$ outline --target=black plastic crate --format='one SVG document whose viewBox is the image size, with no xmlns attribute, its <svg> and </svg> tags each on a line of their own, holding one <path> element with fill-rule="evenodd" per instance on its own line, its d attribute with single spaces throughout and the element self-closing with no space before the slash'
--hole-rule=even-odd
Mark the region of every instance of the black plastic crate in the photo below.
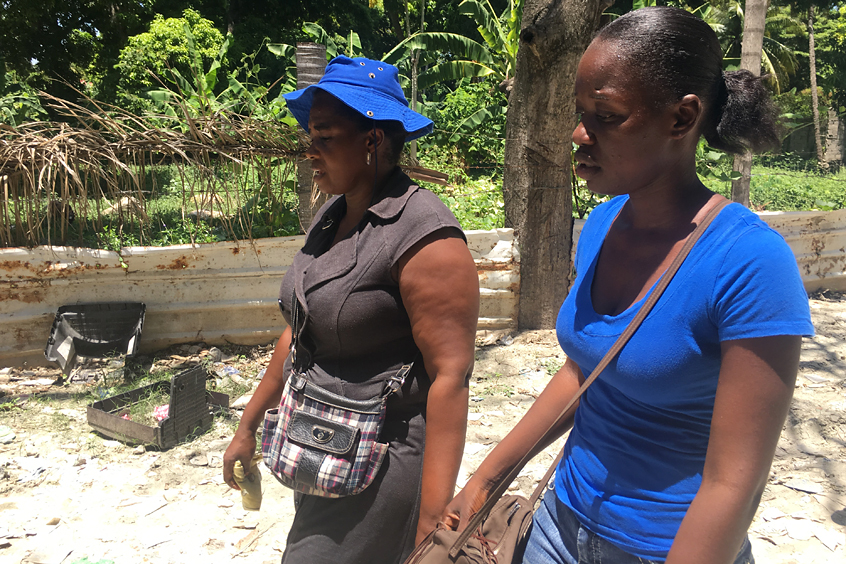
<svg viewBox="0 0 846 564">
<path fill-rule="evenodd" d="M 45 349 L 45 357 L 50 361 L 57 362 L 67 375 L 74 367 L 77 356 L 98 358 L 117 354 L 131 356 L 136 352 L 143 326 L 146 308 L 144 303 L 121 302 L 68 305 L 62 306 L 57 311 Z"/>
<path fill-rule="evenodd" d="M 186 370 L 174 376 L 170 382 L 164 381 L 135 389 L 99 401 L 88 406 L 87 417 L 89 425 L 104 435 L 126 442 L 153 445 L 166 449 L 174 446 L 186 438 L 207 432 L 212 427 L 213 417 L 212 412 L 213 406 L 229 407 L 229 395 L 206 390 L 207 371 L 201 365 Z M 169 387 L 169 416 L 154 427 L 122 418 L 120 414 L 136 403 L 153 393 L 166 391 Z"/>
</svg>

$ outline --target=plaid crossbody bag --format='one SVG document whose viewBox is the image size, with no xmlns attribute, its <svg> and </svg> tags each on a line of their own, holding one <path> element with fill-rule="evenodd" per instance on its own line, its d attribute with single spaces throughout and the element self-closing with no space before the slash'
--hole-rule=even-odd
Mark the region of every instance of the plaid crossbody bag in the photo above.
<svg viewBox="0 0 846 564">
<path fill-rule="evenodd" d="M 386 381 L 383 392 L 375 398 L 364 401 L 349 399 L 326 390 L 309 381 L 298 365 L 296 355 L 302 326 L 299 322 L 299 303 L 294 295 L 292 321 L 292 370 L 285 385 L 279 407 L 267 411 L 264 419 L 262 439 L 262 454 L 265 465 L 280 482 L 296 491 L 311 495 L 334 498 L 358 494 L 370 485 L 376 476 L 388 449 L 388 444 L 379 441 L 385 419 L 387 398 L 400 389 L 414 363 L 403 365 L 397 373 Z"/>
</svg>

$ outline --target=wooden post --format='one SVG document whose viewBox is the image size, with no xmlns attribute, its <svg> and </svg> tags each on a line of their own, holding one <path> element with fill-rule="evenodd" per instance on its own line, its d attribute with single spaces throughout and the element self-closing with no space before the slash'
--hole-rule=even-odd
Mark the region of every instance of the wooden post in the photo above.
<svg viewBox="0 0 846 564">
<path fill-rule="evenodd" d="M 328 200 L 328 196 L 313 189 L 313 172 L 309 159 L 304 158 L 297 161 L 297 179 L 298 215 L 302 233 L 307 231 L 317 210 Z M 297 43 L 297 54 L 296 58 L 297 70 L 297 88 L 301 89 L 318 82 L 324 73 L 327 62 L 326 57 L 326 46 L 316 43 Z"/>
</svg>

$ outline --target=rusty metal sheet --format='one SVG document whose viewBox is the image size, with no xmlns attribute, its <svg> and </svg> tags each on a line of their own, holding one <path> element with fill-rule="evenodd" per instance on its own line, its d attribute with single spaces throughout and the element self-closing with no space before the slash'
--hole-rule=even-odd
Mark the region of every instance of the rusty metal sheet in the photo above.
<svg viewBox="0 0 846 564">
<path fill-rule="evenodd" d="M 99 302 L 130 301 L 145 302 L 148 311 L 138 351 L 143 353 L 179 343 L 204 341 L 210 344 L 266 344 L 278 338 L 285 325 L 276 303 L 280 281 L 305 239 L 300 236 L 257 240 L 253 242 L 231 242 L 158 248 L 146 247 L 123 248 L 120 253 L 72 248 L 0 249 L 0 366 L 46 364 L 43 351 L 56 310 L 60 305 Z M 480 329 L 513 327 L 516 316 L 519 276 L 512 229 L 501 229 L 492 231 L 467 232 L 468 244 L 475 258 L 482 288 Z"/>
<path fill-rule="evenodd" d="M 801 212 L 764 212 L 759 215 L 764 221 L 783 236 L 796 257 L 805 288 L 809 292 L 825 289 L 837 291 L 846 291 L 846 209 L 828 212 L 821 211 Z"/>
</svg>

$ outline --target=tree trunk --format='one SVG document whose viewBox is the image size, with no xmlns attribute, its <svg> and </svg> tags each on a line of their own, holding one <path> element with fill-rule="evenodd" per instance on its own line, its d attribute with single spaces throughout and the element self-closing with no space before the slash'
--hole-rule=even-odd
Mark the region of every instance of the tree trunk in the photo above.
<svg viewBox="0 0 846 564">
<path fill-rule="evenodd" d="M 827 131 L 825 149 L 825 161 L 827 169 L 835 171 L 839 169 L 843 161 L 843 125 L 834 106 L 828 107 Z"/>
<path fill-rule="evenodd" d="M 317 210 L 327 201 L 328 196 L 314 190 L 313 183 L 313 172 L 309 159 L 300 159 L 297 163 L 297 175 L 298 215 L 301 228 L 303 233 L 307 231 Z M 296 60 L 297 68 L 297 88 L 301 89 L 318 82 L 323 75 L 327 63 L 326 58 L 326 49 L 324 45 L 315 43 L 298 43 Z"/>
<path fill-rule="evenodd" d="M 387 14 L 391 29 L 394 35 L 394 37 L 397 43 L 401 42 L 405 37 L 400 20 L 399 12 L 400 8 L 399 4 L 399 0 L 385 0 L 383 4 L 386 15 Z"/>
<path fill-rule="evenodd" d="M 576 125 L 575 106 L 572 93 L 578 62 L 599 23 L 602 0 L 525 0 L 514 84 L 509 98 L 503 187 L 507 227 L 515 228 L 521 257 L 521 281 L 518 322 L 519 329 L 552 328 L 569 286 L 570 256 L 572 237 L 572 185 L 570 161 L 572 146 L 570 133 Z"/>
<path fill-rule="evenodd" d="M 756 76 L 761 76 L 761 57 L 768 0 L 747 0 L 745 6 L 740 68 L 748 70 Z M 735 156 L 733 170 L 741 175 L 738 179 L 732 181 L 732 200 L 749 208 L 750 202 L 750 192 L 752 153 L 747 151 L 743 154 Z"/>
<path fill-rule="evenodd" d="M 814 32 L 814 6 L 810 5 L 808 11 L 808 20 L 807 27 L 809 35 L 809 57 L 810 79 L 812 102 L 812 110 L 817 160 L 821 168 L 826 169 L 821 136 L 818 93 L 816 70 L 815 39 Z"/>
<path fill-rule="evenodd" d="M 412 56 L 412 71 L 411 102 L 410 106 L 413 111 L 417 111 L 418 83 L 418 64 L 420 56 L 420 50 L 414 50 Z M 421 18 L 419 31 L 423 33 L 425 25 L 425 1 L 421 1 L 420 6 Z M 413 162 L 417 163 L 417 140 L 410 141 L 410 154 Z"/>
</svg>

